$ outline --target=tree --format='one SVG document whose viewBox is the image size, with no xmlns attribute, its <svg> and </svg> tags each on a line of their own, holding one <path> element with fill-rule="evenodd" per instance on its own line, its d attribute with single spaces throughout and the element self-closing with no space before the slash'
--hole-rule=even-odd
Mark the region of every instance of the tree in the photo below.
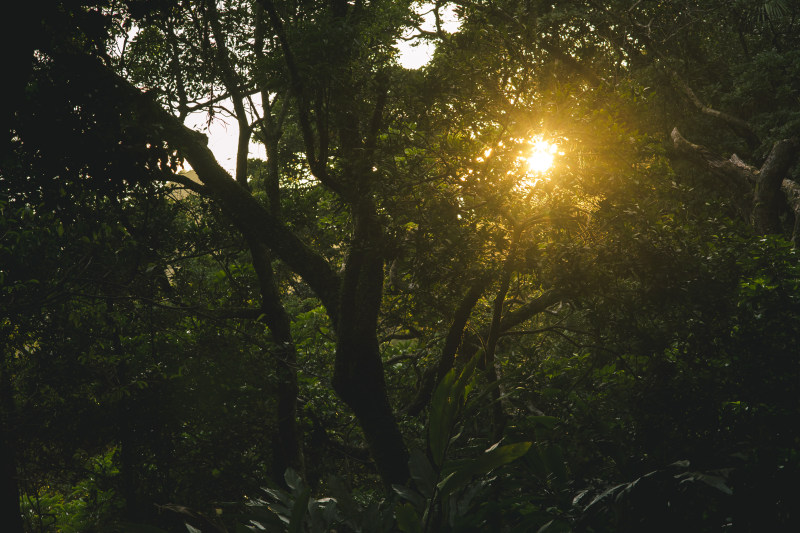
<svg viewBox="0 0 800 533">
<path fill-rule="evenodd" d="M 157 293 L 175 313 L 250 320 L 247 331 L 261 323 L 269 329 L 268 357 L 276 375 L 273 476 L 290 466 L 302 469 L 302 431 L 297 408 L 308 332 L 292 334 L 303 313 L 324 309 L 335 349 L 313 361 L 329 368 L 332 389 L 356 416 L 384 487 L 409 481 L 407 445 L 396 412 L 422 413 L 439 381 L 483 347 L 481 369 L 490 392 L 491 413 L 482 435 L 495 441 L 519 428 L 519 404 L 567 412 L 563 405 L 532 394 L 518 402 L 508 387 L 514 373 L 543 379 L 536 366 L 552 364 L 567 389 L 594 394 L 584 383 L 600 376 L 623 392 L 603 420 L 625 412 L 624 423 L 652 422 L 624 406 L 639 390 L 627 380 L 706 383 L 686 377 L 703 347 L 726 345 L 722 326 L 693 345 L 676 338 L 693 312 L 718 324 L 747 323 L 733 305 L 740 282 L 771 287 L 763 306 L 774 310 L 791 290 L 792 268 L 781 268 L 777 282 L 756 283 L 765 267 L 708 250 L 742 241 L 757 254 L 747 236 L 789 236 L 797 222 L 797 109 L 795 8 L 784 2 L 682 3 L 456 1 L 462 29 L 455 33 L 417 31 L 439 45 L 433 62 L 422 71 L 407 71 L 395 64 L 393 43 L 419 19 L 409 2 L 292 2 L 275 1 L 165 2 L 58 3 L 26 19 L 32 37 L 17 57 L 19 89 L 26 97 L 13 119 L 10 158 L 39 164 L 22 172 L 14 187 L 34 198 L 28 176 L 120 197 L 140 187 L 151 199 L 174 186 L 195 192 L 174 205 L 212 202 L 202 216 L 217 235 L 235 243 L 225 255 L 223 278 L 235 282 L 227 267 L 235 263 L 248 271 L 229 290 L 244 297 L 195 297 L 168 258 L 192 238 L 186 234 L 154 247 L 153 272 L 167 282 Z M 237 123 L 239 151 L 233 176 L 219 166 L 202 135 L 184 125 L 190 112 L 221 113 L 224 108 Z M 563 153 L 550 174 L 526 167 L 536 141 Z M 697 303 L 709 295 L 691 282 L 697 278 L 727 291 L 719 312 Z M 724 277 L 705 270 L 687 249 L 729 266 Z M 266 146 L 267 162 L 248 162 L 246 149 L 253 138 Z M 678 353 L 687 357 L 671 380 L 663 376 Z M 176 171 L 183 160 L 192 165 L 197 181 Z M 703 406 L 729 394 L 724 387 L 704 397 Z M 720 19 L 737 31 L 718 32 L 708 23 Z M 556 362 L 541 362 L 537 350 L 552 350 Z M 768 101 L 758 97 L 768 86 L 781 97 Z M 589 368 L 564 362 L 585 355 Z M 198 259 L 198 280 L 209 274 Z M 785 257 L 778 245 L 767 256 Z"/>
</svg>

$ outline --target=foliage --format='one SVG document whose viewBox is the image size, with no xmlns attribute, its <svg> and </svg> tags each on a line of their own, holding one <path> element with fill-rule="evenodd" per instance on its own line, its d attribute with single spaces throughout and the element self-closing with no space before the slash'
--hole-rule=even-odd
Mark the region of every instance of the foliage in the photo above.
<svg viewBox="0 0 800 533">
<path fill-rule="evenodd" d="M 112 449 L 105 453 L 88 459 L 86 463 L 86 477 L 73 486 L 65 489 L 47 487 L 33 495 L 26 496 L 20 504 L 27 529 L 34 531 L 58 531 L 66 533 L 96 531 L 109 531 L 114 527 L 123 504 L 113 487 L 113 478 L 119 475 L 119 470 L 114 464 L 114 457 L 118 450 Z"/>
<path fill-rule="evenodd" d="M 23 515 L 27 531 L 175 530 L 374 531 L 477 531 L 793 530 L 799 522 L 794 481 L 799 469 L 796 389 L 800 373 L 800 287 L 797 141 L 788 141 L 790 160 L 776 179 L 776 227 L 765 231 L 753 221 L 776 142 L 800 136 L 800 16 L 789 1 L 722 1 L 460 0 L 455 2 L 238 0 L 74 1 L 20 7 L 18 46 L 9 48 L 8 84 L 13 93 L 0 159 L 0 489 L 0 515 Z M 185 125 L 227 119 L 241 149 L 232 174 L 220 167 L 202 135 Z M 405 38 L 436 44 L 433 60 L 417 71 L 399 66 L 397 41 Z M 436 19 L 449 4 L 461 25 L 452 33 L 420 26 L 425 9 Z M 537 142 L 552 147 L 554 166 L 547 171 L 527 165 Z M 696 145 L 687 152 L 669 137 L 675 127 Z M 246 158 L 250 141 L 264 145 L 266 161 Z M 734 184 L 730 168 L 751 177 Z"/>
<path fill-rule="evenodd" d="M 492 482 L 484 476 L 526 454 L 531 446 L 530 441 L 506 445 L 495 444 L 477 457 L 445 461 L 449 449 L 463 433 L 454 434 L 454 429 L 467 402 L 467 398 L 473 385 L 475 365 L 480 353 L 457 375 L 452 369 L 435 391 L 430 410 L 438 414 L 431 417 L 428 434 L 429 450 L 432 460 L 419 450 L 412 452 L 409 465 L 413 478 L 413 486 L 392 486 L 396 497 L 388 502 L 373 500 L 365 506 L 357 502 L 352 491 L 341 478 L 331 477 L 326 484 L 331 496 L 316 499 L 311 497 L 311 490 L 295 470 L 288 469 L 284 476 L 287 489 L 276 487 L 263 489 L 267 499 L 258 498 L 246 501 L 244 506 L 231 506 L 238 525 L 253 531 L 324 532 L 334 527 L 338 530 L 360 532 L 417 531 L 460 531 L 479 527 L 486 517 L 476 511 L 479 497 L 486 493 Z"/>
</svg>

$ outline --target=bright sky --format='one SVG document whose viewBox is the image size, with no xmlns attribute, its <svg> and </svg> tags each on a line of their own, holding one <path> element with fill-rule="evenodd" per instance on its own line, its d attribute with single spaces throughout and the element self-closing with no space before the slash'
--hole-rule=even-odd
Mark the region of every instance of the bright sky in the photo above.
<svg viewBox="0 0 800 533">
<path fill-rule="evenodd" d="M 188 117 L 186 125 L 207 135 L 209 139 L 209 147 L 215 155 L 222 167 L 233 175 L 235 170 L 238 135 L 238 126 L 235 119 L 222 113 L 218 113 L 209 125 L 206 113 L 196 113 Z M 398 63 L 406 69 L 417 70 L 431 61 L 436 44 L 414 37 L 419 31 L 409 28 L 402 37 L 409 40 L 398 40 L 395 46 L 399 52 Z M 421 2 L 414 8 L 423 18 L 421 29 L 432 32 L 436 30 L 433 3 Z M 440 11 L 443 32 L 458 32 L 460 22 L 452 6 L 445 6 Z M 250 142 L 249 157 L 263 159 L 267 158 L 263 144 Z M 224 107 L 231 109 L 230 101 L 221 103 Z M 261 103 L 255 99 L 256 106 Z"/>
<path fill-rule="evenodd" d="M 235 119 L 221 113 L 217 114 L 209 125 L 207 114 L 203 112 L 190 114 L 186 121 L 187 126 L 206 135 L 209 140 L 208 146 L 214 154 L 217 160 L 223 168 L 233 175 L 235 171 L 239 128 Z M 249 158 L 267 159 L 264 144 L 251 142 L 249 148 Z"/>
<path fill-rule="evenodd" d="M 398 62 L 406 69 L 415 70 L 424 66 L 431 60 L 435 49 L 435 44 L 421 39 L 399 40 L 395 46 L 399 52 Z M 433 12 L 434 4 L 423 2 L 415 6 L 415 11 L 424 18 L 420 29 L 430 32 L 436 32 L 435 16 Z M 453 6 L 444 6 L 440 11 L 442 30 L 448 33 L 456 33 L 460 27 L 460 23 Z M 408 28 L 403 35 L 404 39 L 412 38 L 419 32 L 414 28 Z"/>
</svg>

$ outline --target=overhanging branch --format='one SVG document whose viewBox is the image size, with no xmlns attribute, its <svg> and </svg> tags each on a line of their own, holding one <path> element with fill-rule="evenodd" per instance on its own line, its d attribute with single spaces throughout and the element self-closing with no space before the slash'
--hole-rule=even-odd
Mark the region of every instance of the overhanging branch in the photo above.
<svg viewBox="0 0 800 533">
<path fill-rule="evenodd" d="M 187 127 L 150 97 L 142 92 L 125 79 L 110 70 L 94 59 L 86 56 L 65 55 L 57 58 L 64 62 L 80 63 L 73 71 L 85 73 L 76 83 L 92 83 L 91 93 L 99 87 L 124 105 L 123 110 L 168 142 L 171 147 L 180 150 L 202 181 L 205 193 L 216 200 L 242 233 L 263 243 L 294 272 L 301 276 L 321 300 L 334 323 L 338 321 L 339 295 L 339 277 L 323 257 L 313 250 L 277 218 L 266 210 L 247 190 L 239 185 L 219 164 L 207 144 L 207 137 Z"/>
<path fill-rule="evenodd" d="M 689 100 L 700 112 L 716 119 L 730 127 L 734 132 L 746 142 L 751 149 L 757 148 L 761 142 L 759 138 L 746 121 L 728 114 L 711 108 L 703 103 L 697 96 L 685 80 L 674 70 L 668 67 L 664 67 L 677 87 L 686 95 Z"/>
</svg>

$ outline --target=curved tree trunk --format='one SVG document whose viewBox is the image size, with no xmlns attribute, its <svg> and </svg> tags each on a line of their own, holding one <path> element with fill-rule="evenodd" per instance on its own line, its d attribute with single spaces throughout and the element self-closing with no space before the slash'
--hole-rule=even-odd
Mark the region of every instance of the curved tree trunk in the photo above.
<svg viewBox="0 0 800 533">
<path fill-rule="evenodd" d="M 405 484 L 410 477 L 408 465 L 408 453 L 388 398 L 377 336 L 377 324 L 383 285 L 383 259 L 379 248 L 381 230 L 368 205 L 354 207 L 355 226 L 353 239 L 346 263 L 341 293 L 341 303 L 337 328 L 337 343 L 333 382 L 333 389 L 354 412 L 364 433 L 380 476 L 387 489 L 393 484 Z"/>
<path fill-rule="evenodd" d="M 786 211 L 788 191 L 782 191 L 782 185 L 787 173 L 800 154 L 800 142 L 796 139 L 788 139 L 776 142 L 770 153 L 756 177 L 756 184 L 754 198 L 753 222 L 757 231 L 763 235 L 781 232 L 780 215 Z"/>
</svg>

